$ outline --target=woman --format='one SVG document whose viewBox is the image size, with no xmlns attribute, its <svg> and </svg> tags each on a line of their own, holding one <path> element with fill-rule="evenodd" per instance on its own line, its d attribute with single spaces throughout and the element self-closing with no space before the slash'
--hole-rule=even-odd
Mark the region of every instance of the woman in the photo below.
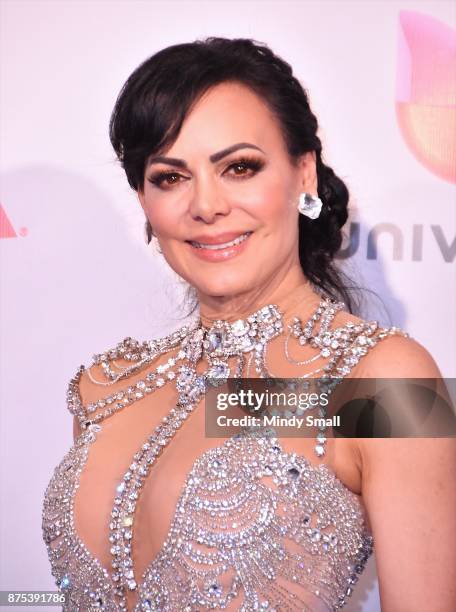
<svg viewBox="0 0 456 612">
<path fill-rule="evenodd" d="M 382 608 L 388 612 L 412 610 L 453 610 L 455 599 L 454 488 L 450 488 L 455 447 L 445 440 L 369 440 L 334 437 L 322 427 L 314 436 L 279 437 L 273 429 L 259 436 L 253 429 L 228 438 L 205 436 L 204 401 L 211 377 L 357 377 L 441 377 L 435 362 L 425 349 L 397 328 L 382 329 L 351 314 L 351 299 L 333 263 L 347 216 L 348 188 L 323 161 L 317 122 L 304 91 L 286 63 L 254 40 L 213 38 L 163 49 L 138 67 L 126 82 L 115 105 L 110 124 L 110 139 L 146 215 L 149 238 L 153 234 L 167 263 L 194 289 L 199 305 L 199 319 L 167 337 L 144 343 L 128 338 L 96 357 L 90 368 L 81 366 L 69 386 L 68 407 L 75 416 L 75 444 L 55 471 L 44 498 L 43 529 L 54 576 L 61 591 L 67 593 L 67 610 L 293 610 L 332 610 L 344 607 L 371 551 L 374 538 Z"/>
</svg>

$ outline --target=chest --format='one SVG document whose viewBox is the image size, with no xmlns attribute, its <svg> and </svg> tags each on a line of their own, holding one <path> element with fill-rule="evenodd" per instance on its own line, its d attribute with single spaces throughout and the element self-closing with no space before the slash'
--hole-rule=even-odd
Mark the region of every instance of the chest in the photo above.
<svg viewBox="0 0 456 612">
<path fill-rule="evenodd" d="M 326 465 L 312 465 L 305 455 L 298 453 L 295 442 L 288 440 L 286 445 L 277 438 L 242 436 L 223 440 L 205 438 L 204 433 L 204 414 L 202 409 L 185 422 L 162 452 L 144 482 L 136 509 L 134 527 L 129 545 L 133 549 L 131 569 L 123 570 L 141 586 L 135 593 L 127 593 L 128 610 L 136 609 L 137 602 L 149 601 L 148 594 L 155 588 L 157 597 L 172 593 L 173 611 L 183 600 L 209 602 L 225 593 L 224 608 L 238 610 L 243 598 L 251 603 L 257 600 L 260 590 L 265 594 L 270 588 L 260 581 L 281 576 L 295 577 L 302 593 L 276 593 L 279 605 L 290 603 L 311 602 L 314 610 L 322 597 L 327 601 L 339 594 L 340 584 L 353 579 L 349 571 L 368 556 L 363 511 L 358 499 Z M 113 542 L 111 530 L 118 483 L 127 470 L 132 470 L 132 457 L 144 441 L 144 432 L 160 419 L 160 410 L 170 410 L 165 401 L 157 404 L 155 412 L 134 413 L 105 422 L 89 444 L 82 435 L 56 472 L 46 496 L 44 519 L 46 540 L 56 537 L 55 525 L 68 525 L 74 518 L 74 529 L 66 531 L 58 545 L 70 547 L 60 558 L 65 560 L 64 577 L 73 581 L 73 604 L 87 596 L 88 579 L 96 583 L 96 598 L 112 598 L 111 568 Z M 264 576 L 261 568 L 276 567 L 271 575 Z M 59 563 L 55 562 L 54 573 L 60 576 Z M 214 566 L 219 566 L 219 575 L 215 581 Z M 81 545 L 85 550 L 85 561 L 80 555 Z M 255 582 L 250 579 L 260 571 Z M 321 576 L 316 582 L 311 576 Z"/>
<path fill-rule="evenodd" d="M 81 473 L 74 502 L 76 530 L 91 552 L 108 568 L 111 561 L 109 534 L 110 517 L 116 490 L 137 451 L 145 441 L 148 432 L 152 431 L 163 415 L 168 413 L 174 402 L 173 394 L 163 393 L 160 398 L 155 398 L 151 405 L 144 404 L 104 422 L 95 442 L 90 445 L 86 463 Z M 132 544 L 134 561 L 138 574 L 143 573 L 149 563 L 160 551 L 169 531 L 179 498 L 184 491 L 186 480 L 198 458 L 209 450 L 222 447 L 226 439 L 205 437 L 205 406 L 201 405 L 179 429 L 151 468 L 142 488 L 135 514 L 135 527 Z M 361 477 L 354 447 L 347 440 L 329 439 L 327 445 L 326 463 L 345 487 L 356 494 L 360 493 Z M 281 446 L 284 452 L 308 458 L 316 466 L 322 462 L 313 457 L 314 438 L 280 438 Z M 236 475 L 235 466 L 228 466 L 234 479 Z M 247 487 L 249 483 L 240 481 L 237 488 Z"/>
</svg>

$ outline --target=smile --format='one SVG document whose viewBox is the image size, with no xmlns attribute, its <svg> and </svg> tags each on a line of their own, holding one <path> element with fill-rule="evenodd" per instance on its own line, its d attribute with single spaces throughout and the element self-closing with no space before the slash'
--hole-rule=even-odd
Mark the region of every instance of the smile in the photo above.
<svg viewBox="0 0 456 612">
<path fill-rule="evenodd" d="M 233 232 L 221 234 L 217 237 L 204 236 L 198 237 L 199 240 L 186 241 L 191 251 L 197 258 L 206 262 L 215 263 L 225 262 L 239 256 L 247 247 L 250 237 L 253 233 L 251 230 L 242 234 L 237 235 Z"/>
<path fill-rule="evenodd" d="M 247 232 L 232 240 L 224 243 L 216 244 L 206 244 L 194 241 L 190 241 L 191 245 L 196 248 L 214 250 L 221 250 L 230 247 L 235 246 L 239 244 L 248 238 L 253 232 Z"/>
</svg>

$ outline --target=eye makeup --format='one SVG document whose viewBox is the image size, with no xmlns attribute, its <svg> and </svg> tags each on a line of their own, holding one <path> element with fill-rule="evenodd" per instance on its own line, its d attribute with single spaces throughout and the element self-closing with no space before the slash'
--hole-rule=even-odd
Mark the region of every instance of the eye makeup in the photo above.
<svg viewBox="0 0 456 612">
<path fill-rule="evenodd" d="M 246 179 L 255 175 L 264 168 L 266 162 L 257 157 L 244 155 L 229 164 L 224 172 L 225 173 L 235 180 L 241 180 Z M 167 190 L 173 187 L 172 186 L 181 182 L 180 178 L 186 180 L 189 178 L 176 171 L 161 171 L 159 170 L 151 174 L 147 179 L 153 186 L 163 190 Z M 234 168 L 243 168 L 247 171 L 240 174 L 234 172 L 230 174 L 228 171 Z M 173 182 L 166 182 L 171 180 Z"/>
</svg>

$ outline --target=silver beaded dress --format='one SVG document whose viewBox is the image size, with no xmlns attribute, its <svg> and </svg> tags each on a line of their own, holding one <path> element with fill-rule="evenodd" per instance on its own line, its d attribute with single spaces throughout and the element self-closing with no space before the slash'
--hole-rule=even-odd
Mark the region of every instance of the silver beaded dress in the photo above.
<svg viewBox="0 0 456 612">
<path fill-rule="evenodd" d="M 141 343 L 128 337 L 114 348 L 94 356 L 91 372 L 101 380 L 112 362 L 147 356 L 151 344 L 159 357 L 131 370 L 127 383 L 118 381 L 105 387 L 87 384 L 82 394 L 82 379 L 87 370 L 82 365 L 70 382 L 67 397 L 69 410 L 84 427 L 56 469 L 45 491 L 42 523 L 43 535 L 57 588 L 68 597 L 62 609 L 69 612 L 161 610 L 194 612 L 206 609 L 328 612 L 345 606 L 374 546 L 361 498 L 345 486 L 321 457 L 310 459 L 312 452 L 300 453 L 277 437 L 274 427 L 260 433 L 246 428 L 225 440 L 209 439 L 204 437 L 204 408 L 198 409 L 184 422 L 185 415 L 176 410 L 176 360 L 183 356 L 180 341 L 187 333 L 184 329 L 159 340 Z M 326 374 L 344 377 L 379 340 L 398 333 L 408 335 L 397 328 L 380 328 L 374 321 L 329 328 L 317 336 L 330 359 L 324 362 Z M 122 598 L 119 584 L 123 581 L 128 595 Z M 127 487 L 141 473 L 140 485 Z M 326 443 L 320 432 L 320 448 Z M 177 345 L 178 352 L 166 348 Z"/>
</svg>

